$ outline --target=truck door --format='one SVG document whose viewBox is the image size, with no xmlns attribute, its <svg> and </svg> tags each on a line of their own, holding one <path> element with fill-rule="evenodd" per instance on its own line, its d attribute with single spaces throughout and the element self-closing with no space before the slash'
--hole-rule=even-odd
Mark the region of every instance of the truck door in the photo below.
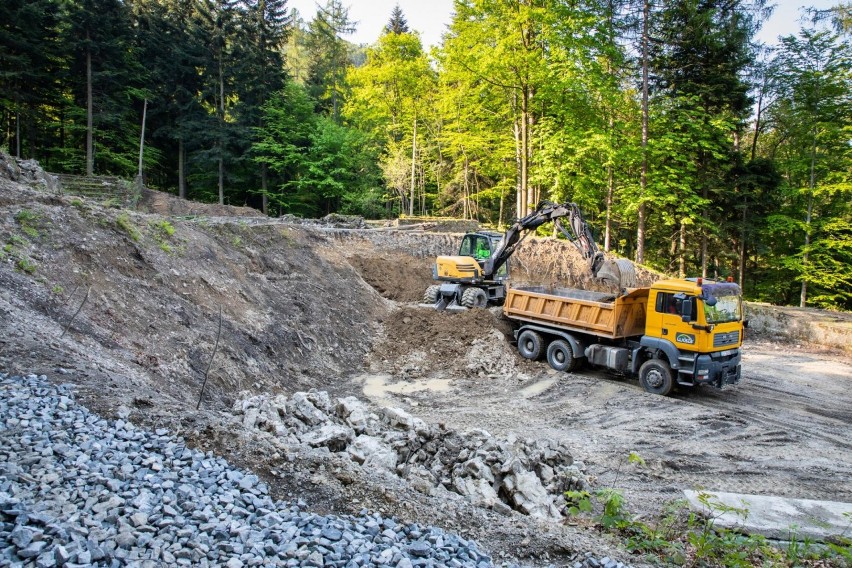
<svg viewBox="0 0 852 568">
<path fill-rule="evenodd" d="M 684 294 L 678 294 L 667 292 L 658 292 L 655 309 L 660 316 L 660 337 L 667 339 L 673 343 L 680 349 L 688 351 L 695 349 L 696 341 L 695 332 L 690 325 L 682 321 L 683 309 L 683 303 L 686 298 Z"/>
</svg>

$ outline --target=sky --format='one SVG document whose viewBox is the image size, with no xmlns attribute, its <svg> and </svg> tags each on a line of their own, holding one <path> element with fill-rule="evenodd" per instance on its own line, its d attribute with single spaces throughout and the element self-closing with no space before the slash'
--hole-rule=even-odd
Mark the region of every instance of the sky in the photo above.
<svg viewBox="0 0 852 568">
<path fill-rule="evenodd" d="M 350 19 L 357 22 L 357 31 L 345 39 L 357 44 L 371 44 L 377 40 L 388 21 L 395 5 L 399 4 L 410 28 L 420 33 L 424 47 L 437 46 L 451 19 L 453 0 L 343 0 L 343 5 L 349 7 Z M 806 2 L 799 0 L 777 0 L 775 10 L 773 15 L 758 35 L 758 39 L 768 44 L 775 44 L 779 35 L 795 34 L 800 28 L 799 19 L 801 15 L 799 8 L 803 6 L 813 6 L 824 9 L 837 4 L 840 0 L 813 0 Z M 316 12 L 316 0 L 288 0 L 287 6 L 298 10 L 301 16 L 306 22 L 311 20 Z"/>
</svg>

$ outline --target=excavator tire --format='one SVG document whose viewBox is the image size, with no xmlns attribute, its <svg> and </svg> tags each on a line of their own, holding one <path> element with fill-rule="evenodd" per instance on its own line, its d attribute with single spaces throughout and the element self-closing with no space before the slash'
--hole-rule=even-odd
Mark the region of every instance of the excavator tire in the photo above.
<svg viewBox="0 0 852 568">
<path fill-rule="evenodd" d="M 440 285 L 430 285 L 426 290 L 424 294 L 424 302 L 428 304 L 433 304 L 437 303 L 439 298 L 440 292 Z"/>
<path fill-rule="evenodd" d="M 467 308 L 471 309 L 476 308 L 485 308 L 487 305 L 487 297 L 486 292 L 479 288 L 472 287 L 464 290 L 462 297 L 462 305 Z"/>
<path fill-rule="evenodd" d="M 518 337 L 518 344 L 517 346 L 519 354 L 526 359 L 537 360 L 541 357 L 543 349 L 543 340 L 540 334 L 531 330 L 523 330 Z"/>
</svg>

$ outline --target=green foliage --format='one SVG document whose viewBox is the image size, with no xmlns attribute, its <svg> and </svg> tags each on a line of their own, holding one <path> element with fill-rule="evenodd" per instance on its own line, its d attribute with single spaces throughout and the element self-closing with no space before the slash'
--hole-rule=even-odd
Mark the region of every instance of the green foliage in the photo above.
<svg viewBox="0 0 852 568">
<path fill-rule="evenodd" d="M 141 238 L 141 234 L 131 220 L 128 213 L 124 212 L 117 216 L 115 221 L 118 228 L 124 231 L 134 242 L 138 242 Z"/>
<path fill-rule="evenodd" d="M 584 490 L 580 491 L 572 490 L 564 493 L 569 514 L 573 516 L 578 516 L 584 513 L 591 513 L 593 508 L 592 503 L 592 497 L 590 493 Z"/>
<path fill-rule="evenodd" d="M 60 285 L 56 284 L 58 285 L 54 285 L 51 289 L 51 292 L 56 295 L 60 295 L 64 293 L 64 288 Z"/>
<path fill-rule="evenodd" d="M 651 3 L 648 21 L 627 2 L 595 2 L 458 0 L 442 45 L 428 55 L 399 8 L 394 10 L 384 31 L 367 47 L 354 46 L 345 39 L 355 26 L 343 1 L 326 0 L 312 22 L 291 21 L 285 0 L 188 2 L 184 0 L 9 0 L 0 4 L 0 146 L 24 158 L 37 157 L 48 170 L 82 174 L 87 168 L 87 137 L 93 138 L 92 171 L 135 176 L 144 100 L 148 100 L 143 171 L 148 184 L 191 198 L 266 207 L 274 214 L 317 216 L 338 212 L 383 217 L 406 213 L 459 216 L 503 226 L 540 199 L 574 200 L 599 236 L 607 228 L 610 248 L 627 257 L 639 248 L 638 216 L 643 211 L 645 263 L 664 271 L 723 276 L 742 273 L 747 297 L 778 303 L 805 303 L 833 309 L 852 309 L 852 148 L 848 143 L 852 112 L 848 10 L 838 8 L 784 40 L 765 65 L 759 64 L 752 41 L 764 7 L 740 0 Z M 651 76 L 647 146 L 642 144 L 642 64 Z M 642 24 L 647 23 L 652 37 L 648 61 L 640 59 Z M 38 223 L 21 222 L 23 236 L 38 238 Z M 762 104 L 753 114 L 750 94 Z"/>
<path fill-rule="evenodd" d="M 17 260 L 16 265 L 17 269 L 30 275 L 35 273 L 37 266 L 33 260 L 27 257 L 23 256 Z"/>
<path fill-rule="evenodd" d="M 24 233 L 31 238 L 38 238 L 40 235 L 38 228 L 41 219 L 41 215 L 28 209 L 22 209 L 15 214 L 14 218 L 19 224 Z"/>
<path fill-rule="evenodd" d="M 174 248 L 173 244 L 169 242 L 175 232 L 175 227 L 166 219 L 158 221 L 153 221 L 149 222 L 149 228 L 151 229 L 153 238 L 163 252 L 170 254 L 174 252 Z"/>
</svg>

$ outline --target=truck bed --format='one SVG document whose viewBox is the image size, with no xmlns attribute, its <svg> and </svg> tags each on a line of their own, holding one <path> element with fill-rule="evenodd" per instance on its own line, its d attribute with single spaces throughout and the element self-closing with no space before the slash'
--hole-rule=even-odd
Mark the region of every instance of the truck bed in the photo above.
<svg viewBox="0 0 852 568">
<path fill-rule="evenodd" d="M 627 338 L 644 334 L 648 288 L 634 290 L 625 295 L 616 295 L 569 288 L 550 288 L 539 286 L 521 286 L 508 289 L 503 311 L 508 318 L 613 339 Z"/>
</svg>

